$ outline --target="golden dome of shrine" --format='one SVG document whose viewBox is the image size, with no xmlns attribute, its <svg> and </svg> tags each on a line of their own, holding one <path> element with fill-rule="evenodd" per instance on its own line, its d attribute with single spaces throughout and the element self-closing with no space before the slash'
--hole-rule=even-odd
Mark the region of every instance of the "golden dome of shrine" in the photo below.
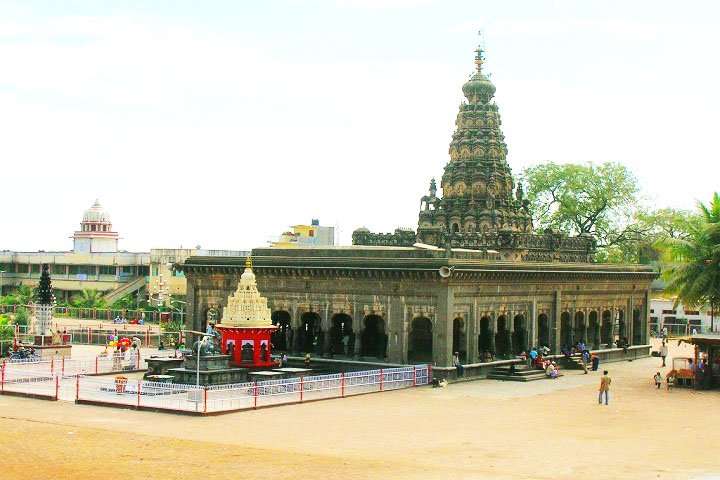
<svg viewBox="0 0 720 480">
<path fill-rule="evenodd" d="M 267 302 L 267 298 L 261 296 L 258 290 L 255 275 L 252 271 L 249 257 L 246 261 L 246 267 L 242 275 L 236 291 L 228 298 L 228 306 L 224 309 L 220 325 L 228 327 L 267 327 L 272 326 L 271 311 L 268 307 Z"/>
</svg>

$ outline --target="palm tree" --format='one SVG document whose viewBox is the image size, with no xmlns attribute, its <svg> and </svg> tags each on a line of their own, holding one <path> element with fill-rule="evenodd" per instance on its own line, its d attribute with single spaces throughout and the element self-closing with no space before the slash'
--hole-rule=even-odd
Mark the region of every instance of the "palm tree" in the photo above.
<svg viewBox="0 0 720 480">
<path fill-rule="evenodd" d="M 73 296 L 73 302 L 72 302 L 75 307 L 86 308 L 100 308 L 104 306 L 104 301 L 101 300 L 103 294 L 96 290 L 83 290 L 81 294 Z"/>
<path fill-rule="evenodd" d="M 34 290 L 30 287 L 26 285 L 21 285 L 10 294 L 14 299 L 14 303 L 18 305 L 26 305 L 30 302 L 34 300 L 35 294 Z"/>
<path fill-rule="evenodd" d="M 676 304 L 680 302 L 687 306 L 696 307 L 709 304 L 711 312 L 711 330 L 714 330 L 714 319 L 717 308 L 720 304 L 720 196 L 716 191 L 711 202 L 708 207 L 698 201 L 699 221 L 691 223 L 688 237 L 684 239 L 668 239 L 663 242 L 664 250 L 668 260 L 675 263 L 666 269 L 665 277 L 669 279 L 668 291 L 677 294 Z"/>
</svg>

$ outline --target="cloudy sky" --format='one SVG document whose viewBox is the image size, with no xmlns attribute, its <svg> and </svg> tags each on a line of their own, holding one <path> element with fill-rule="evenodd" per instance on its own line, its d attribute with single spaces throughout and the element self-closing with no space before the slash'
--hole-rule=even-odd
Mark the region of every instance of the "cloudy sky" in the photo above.
<svg viewBox="0 0 720 480">
<path fill-rule="evenodd" d="M 706 201 L 719 189 L 720 155 L 718 136 L 720 14 L 717 2 L 610 1 L 274 0 L 263 1 L 0 1 L 0 250 L 71 249 L 69 238 L 96 197 L 108 209 L 124 250 L 188 247 L 240 249 L 262 246 L 292 225 L 319 218 L 322 224 L 339 227 L 341 243 L 349 243 L 352 230 L 364 226 L 376 232 L 416 226 L 418 205 L 431 177 L 441 177 L 464 81 L 471 75 L 478 28 L 485 31 L 487 68 L 495 85 L 513 172 L 549 160 L 561 162 L 622 162 L 636 174 L 650 205 L 692 208 L 696 199 Z"/>
</svg>

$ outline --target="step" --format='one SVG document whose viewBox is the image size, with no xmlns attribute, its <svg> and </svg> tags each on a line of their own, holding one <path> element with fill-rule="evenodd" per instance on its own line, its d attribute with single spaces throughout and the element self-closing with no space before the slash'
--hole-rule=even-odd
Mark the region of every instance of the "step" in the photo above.
<svg viewBox="0 0 720 480">
<path fill-rule="evenodd" d="M 506 381 L 514 381 L 525 382 L 537 380 L 543 380 L 547 378 L 544 373 L 540 372 L 535 375 L 524 375 L 526 376 L 510 375 L 494 374 L 492 373 L 488 374 L 487 378 L 490 379 Z"/>
</svg>

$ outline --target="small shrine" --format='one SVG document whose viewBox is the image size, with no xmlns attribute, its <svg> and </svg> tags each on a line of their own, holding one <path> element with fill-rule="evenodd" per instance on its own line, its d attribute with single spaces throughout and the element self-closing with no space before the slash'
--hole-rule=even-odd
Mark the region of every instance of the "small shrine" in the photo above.
<svg viewBox="0 0 720 480">
<path fill-rule="evenodd" d="M 252 270 L 249 256 L 246 261 L 246 267 L 242 275 L 236 291 L 229 297 L 227 306 L 224 310 L 220 323 L 214 328 L 221 333 L 221 348 L 222 354 L 230 356 L 229 364 L 237 367 L 256 368 L 271 367 L 278 366 L 271 359 L 271 347 L 270 336 L 278 327 L 272 324 L 271 311 L 268 307 L 266 298 L 261 296 L 258 290 L 255 276 Z"/>
</svg>

